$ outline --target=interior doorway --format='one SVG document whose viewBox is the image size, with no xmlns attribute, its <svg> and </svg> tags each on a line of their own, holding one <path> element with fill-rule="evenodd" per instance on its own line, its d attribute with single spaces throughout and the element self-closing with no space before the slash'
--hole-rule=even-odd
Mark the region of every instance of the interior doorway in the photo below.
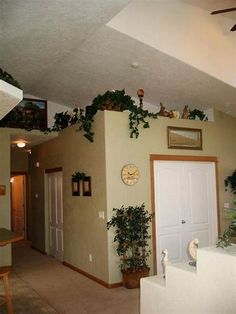
<svg viewBox="0 0 236 314">
<path fill-rule="evenodd" d="M 12 174 L 11 177 L 11 227 L 12 231 L 22 235 L 26 240 L 26 185 L 26 175 L 24 174 L 18 174 L 16 175 Z"/>
<path fill-rule="evenodd" d="M 169 254 L 169 260 L 172 262 L 181 262 L 188 259 L 187 250 L 187 246 L 190 241 L 195 238 L 199 238 L 199 246 L 202 247 L 214 245 L 216 241 L 218 233 L 218 209 L 217 205 L 216 164 L 214 160 L 206 160 L 202 157 L 196 157 L 186 156 L 181 160 L 180 156 L 171 156 L 169 160 L 165 160 L 159 156 L 161 160 L 153 160 L 153 195 L 154 211 L 155 215 L 153 232 L 155 237 L 155 264 L 157 272 L 161 271 L 161 254 L 162 250 L 167 249 Z"/>
</svg>

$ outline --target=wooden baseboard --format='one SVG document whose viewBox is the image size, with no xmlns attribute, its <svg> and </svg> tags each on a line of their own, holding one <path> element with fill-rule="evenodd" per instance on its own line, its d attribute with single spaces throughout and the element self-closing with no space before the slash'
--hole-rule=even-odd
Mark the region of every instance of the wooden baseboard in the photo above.
<svg viewBox="0 0 236 314">
<path fill-rule="evenodd" d="M 111 284 L 109 284 L 102 280 L 82 270 L 64 261 L 63 264 L 64 265 L 69 268 L 79 273 L 96 282 L 107 288 L 115 288 L 123 286 L 123 284 L 122 282 Z"/>
<path fill-rule="evenodd" d="M 46 252 L 39 249 L 32 245 L 31 244 L 31 248 L 44 255 L 46 255 Z"/>
</svg>

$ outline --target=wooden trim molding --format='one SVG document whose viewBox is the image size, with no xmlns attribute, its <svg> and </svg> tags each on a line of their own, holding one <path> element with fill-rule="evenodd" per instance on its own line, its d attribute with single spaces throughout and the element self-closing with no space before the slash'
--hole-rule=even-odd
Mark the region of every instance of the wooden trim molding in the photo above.
<svg viewBox="0 0 236 314">
<path fill-rule="evenodd" d="M 11 176 L 24 175 L 26 175 L 27 177 L 28 173 L 27 171 L 13 171 L 12 173 L 11 171 Z"/>
<path fill-rule="evenodd" d="M 217 220 L 218 234 L 220 234 L 220 217 L 219 194 L 219 188 L 218 165 L 218 161 L 217 157 L 213 156 L 199 156 L 177 155 L 167 155 L 151 154 L 150 157 L 150 169 L 151 191 L 151 198 L 152 218 L 153 216 L 152 223 L 152 233 L 153 255 L 153 266 L 154 274 L 157 274 L 157 263 L 156 256 L 157 250 L 156 231 L 155 214 L 156 216 L 155 199 L 154 174 L 154 161 L 160 160 L 167 161 L 182 161 L 205 162 L 214 162 L 215 164 L 216 189 L 216 198 L 217 216 Z"/>
<path fill-rule="evenodd" d="M 50 173 L 62 171 L 64 169 L 61 167 L 57 167 L 55 168 L 45 169 L 45 173 Z"/>
<path fill-rule="evenodd" d="M 217 210 L 217 217 L 218 231 L 218 235 L 221 234 L 220 217 L 220 208 L 219 191 L 219 182 L 218 165 L 216 161 L 215 163 L 215 167 L 216 183 L 216 194 Z"/>
<path fill-rule="evenodd" d="M 150 156 L 150 160 L 153 161 L 158 160 L 175 161 L 191 161 L 208 162 L 214 162 L 218 163 L 218 161 L 217 157 L 211 156 L 201 156 L 175 155 L 165 155 L 151 154 Z"/>
<path fill-rule="evenodd" d="M 64 265 L 69 268 L 81 274 L 103 286 L 107 288 L 115 288 L 123 286 L 123 283 L 121 282 L 116 283 L 112 284 L 109 284 L 102 280 L 82 270 L 64 261 L 63 260 L 63 265 Z"/>
<path fill-rule="evenodd" d="M 150 169 L 151 187 L 151 205 L 152 223 L 152 235 L 153 253 L 153 268 L 154 274 L 157 274 L 157 266 L 156 251 L 156 247 L 157 243 L 156 238 L 156 233 L 155 212 L 155 199 L 154 180 L 154 164 L 153 160 L 150 160 Z"/>
</svg>

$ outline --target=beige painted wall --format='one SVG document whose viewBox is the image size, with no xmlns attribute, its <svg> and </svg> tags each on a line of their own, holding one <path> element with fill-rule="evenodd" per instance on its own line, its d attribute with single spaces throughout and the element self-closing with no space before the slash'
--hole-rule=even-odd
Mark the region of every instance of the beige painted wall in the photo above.
<svg viewBox="0 0 236 314">
<path fill-rule="evenodd" d="M 10 138 L 9 129 L 1 129 L 0 134 L 0 161 L 1 159 L 0 168 L 0 185 L 6 185 L 6 195 L 0 197 L 0 228 L 2 227 L 10 229 L 11 219 L 10 212 L 10 146 L 9 142 Z M 11 247 L 12 246 L 8 245 L 0 248 L 0 265 L 11 265 Z"/>
<path fill-rule="evenodd" d="M 64 230 L 65 252 L 64 261 L 110 284 L 120 282 L 119 260 L 116 255 L 112 232 L 106 230 L 106 221 L 110 219 L 113 208 L 123 205 L 140 204 L 144 201 L 147 209 L 151 210 L 150 173 L 150 154 L 194 155 L 207 156 L 216 156 L 219 161 L 219 182 L 221 217 L 221 224 L 224 229 L 228 222 L 225 218 L 222 208 L 223 203 L 230 200 L 230 193 L 224 191 L 224 178 L 231 173 L 235 168 L 236 146 L 235 148 L 236 119 L 219 112 L 215 112 L 215 122 L 208 122 L 184 120 L 175 120 L 161 117 L 157 120 L 150 120 L 150 129 L 141 129 L 139 139 L 133 139 L 129 138 L 128 119 L 128 113 L 105 111 L 98 114 L 95 121 L 95 142 L 91 143 L 85 139 L 81 133 L 76 131 L 76 126 L 63 130 L 57 138 L 32 149 L 31 160 L 32 188 L 32 213 L 33 245 L 44 251 L 44 170 L 50 168 L 63 167 L 64 201 Z M 167 148 L 167 125 L 200 128 L 203 132 L 203 151 L 185 150 L 172 150 Z M 92 176 L 92 197 L 77 197 L 71 195 L 71 176 L 74 171 L 83 171 Z M 128 163 L 134 163 L 139 167 L 141 174 L 140 180 L 135 186 L 129 187 L 122 183 L 120 175 L 122 167 Z M 97 213 L 101 210 L 105 211 L 105 220 L 100 220 Z M 93 262 L 89 262 L 88 254 L 93 254 Z M 40 168 L 35 167 L 36 160 L 40 162 Z M 39 197 L 35 198 L 36 192 Z"/>
<path fill-rule="evenodd" d="M 11 172 L 28 172 L 28 157 L 29 153 L 22 151 L 18 148 L 14 149 L 11 149 Z"/>
<path fill-rule="evenodd" d="M 105 149 L 104 124 L 104 117 L 103 113 L 99 113 L 96 117 L 95 128 L 95 142 L 91 144 L 82 134 L 82 132 L 76 132 L 76 126 L 71 127 L 61 131 L 59 137 L 32 149 L 30 170 L 32 178 L 32 235 L 33 245 L 41 250 L 45 250 L 44 227 L 44 170 L 58 167 L 63 167 L 63 188 L 64 222 L 64 261 L 108 283 L 108 251 L 106 221 L 98 218 L 98 212 L 102 210 L 106 210 L 106 204 Z M 72 196 L 71 185 L 71 175 L 76 171 L 84 172 L 91 176 L 92 190 L 92 197 Z M 89 254 L 93 255 L 93 261 L 89 263 Z M 36 169 L 35 164 L 38 160 L 40 167 Z M 37 192 L 38 198 L 34 198 Z"/>
<path fill-rule="evenodd" d="M 129 138 L 128 121 L 128 113 L 122 113 L 106 111 L 105 114 L 106 150 L 107 186 L 107 215 L 109 220 L 111 216 L 113 207 L 119 207 L 122 205 L 134 205 L 143 203 L 144 201 L 147 209 L 151 210 L 150 173 L 150 165 L 149 158 L 150 154 L 190 155 L 210 156 L 214 156 L 218 157 L 220 203 L 221 215 L 221 224 L 224 229 L 228 222 L 225 218 L 225 214 L 222 208 L 225 201 L 229 201 L 230 197 L 230 193 L 224 191 L 224 180 L 226 176 L 231 174 L 236 167 L 235 161 L 236 157 L 235 134 L 236 136 L 236 119 L 219 112 L 215 112 L 215 122 L 208 122 L 185 120 L 181 119 L 177 120 L 161 117 L 156 120 L 150 120 L 150 129 L 141 129 L 139 139 L 133 139 Z M 178 126 L 196 128 L 201 128 L 203 133 L 203 151 L 167 149 L 167 126 Z M 109 231 L 108 235 L 109 247 L 109 282 L 112 283 L 121 281 L 119 268 L 118 267 L 119 261 L 115 253 L 115 247 L 113 243 L 113 234 Z M 128 186 L 122 183 L 120 174 L 123 166 L 128 163 L 133 163 L 137 165 L 141 174 L 140 179 L 136 185 L 132 186 Z"/>
</svg>

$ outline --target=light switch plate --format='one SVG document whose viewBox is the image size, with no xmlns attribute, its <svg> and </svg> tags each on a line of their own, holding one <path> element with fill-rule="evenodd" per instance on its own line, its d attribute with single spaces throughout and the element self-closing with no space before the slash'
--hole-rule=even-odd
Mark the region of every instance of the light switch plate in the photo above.
<svg viewBox="0 0 236 314">
<path fill-rule="evenodd" d="M 99 217 L 99 219 L 103 219 L 104 220 L 105 219 L 105 215 L 104 211 L 99 211 L 99 215 L 98 213 Z"/>
</svg>

